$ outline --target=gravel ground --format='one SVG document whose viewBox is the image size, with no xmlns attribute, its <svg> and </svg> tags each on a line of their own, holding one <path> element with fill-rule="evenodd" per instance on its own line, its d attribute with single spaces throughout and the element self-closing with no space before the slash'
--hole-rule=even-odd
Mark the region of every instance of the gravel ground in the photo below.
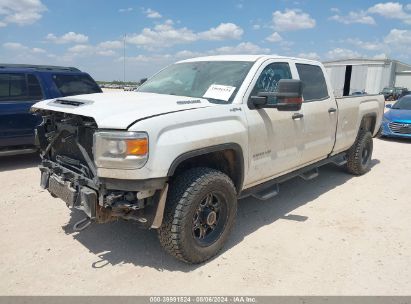
<svg viewBox="0 0 411 304">
<path fill-rule="evenodd" d="M 376 139 L 372 171 L 361 177 L 352 177 L 336 166 L 322 167 L 319 178 L 306 182 L 300 179 L 294 179 L 282 185 L 280 195 L 272 200 L 263 202 L 252 199 L 240 200 L 237 224 L 227 245 L 219 256 L 205 264 L 194 266 L 182 264 L 163 252 L 157 240 L 155 231 L 138 230 L 133 223 L 125 222 L 93 226 L 80 233 L 73 232 L 72 225 L 83 215 L 70 212 L 62 201 L 53 198 L 39 187 L 39 175 L 36 156 L 19 156 L 0 159 L 1 210 L 0 219 L 0 295 L 169 295 L 194 294 L 211 295 L 222 294 L 281 295 L 411 295 L 411 201 L 410 197 L 411 159 L 411 141 Z"/>
</svg>

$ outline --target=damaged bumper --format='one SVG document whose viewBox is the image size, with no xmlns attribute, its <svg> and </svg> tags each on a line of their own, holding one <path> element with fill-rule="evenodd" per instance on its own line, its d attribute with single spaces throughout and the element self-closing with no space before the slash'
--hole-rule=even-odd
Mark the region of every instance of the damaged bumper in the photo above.
<svg viewBox="0 0 411 304">
<path fill-rule="evenodd" d="M 163 214 L 168 187 L 165 179 L 146 180 L 140 181 L 116 180 L 104 180 L 97 183 L 92 180 L 78 174 L 56 163 L 47 160 L 43 160 L 40 166 L 41 174 L 41 187 L 49 191 L 51 195 L 64 201 L 69 209 L 75 209 L 83 211 L 88 218 L 98 223 L 105 223 L 121 219 L 136 221 L 142 228 L 159 228 L 162 222 Z"/>
<path fill-rule="evenodd" d="M 89 219 L 98 223 L 105 223 L 120 219 L 135 220 L 142 228 L 157 228 L 161 225 L 167 191 L 167 178 L 161 178 L 142 180 L 134 180 L 97 177 L 97 169 L 93 161 L 92 144 L 92 137 L 96 129 L 95 125 L 87 118 L 56 113 L 45 113 L 43 124 L 36 129 L 36 141 L 41 151 L 42 161 L 40 166 L 41 176 L 41 187 L 48 190 L 52 196 L 57 197 L 64 201 L 68 207 L 83 211 Z"/>
</svg>

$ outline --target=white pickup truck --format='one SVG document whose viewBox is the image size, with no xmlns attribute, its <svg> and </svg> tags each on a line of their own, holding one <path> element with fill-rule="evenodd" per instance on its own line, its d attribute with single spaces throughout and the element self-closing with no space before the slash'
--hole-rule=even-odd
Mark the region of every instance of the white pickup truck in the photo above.
<svg viewBox="0 0 411 304">
<path fill-rule="evenodd" d="M 74 225 L 75 230 L 82 230 L 92 221 L 103 223 L 119 219 L 134 220 L 143 227 L 158 229 L 159 240 L 166 250 L 180 260 L 191 263 L 200 263 L 214 256 L 222 247 L 234 225 L 238 198 L 252 196 L 264 200 L 274 197 L 279 191 L 279 184 L 288 179 L 298 176 L 308 180 L 317 176 L 319 167 L 330 162 L 345 166 L 350 174 L 361 175 L 369 169 L 373 148 L 373 138 L 379 130 L 384 108 L 384 96 L 368 96 L 335 98 L 322 63 L 302 59 L 273 56 L 212 56 L 181 61 L 165 68 L 151 78 L 135 92 L 84 95 L 43 101 L 34 105 L 32 111 L 43 116 L 43 122 L 36 130 L 37 143 L 41 150 L 41 186 L 66 202 L 69 207 L 83 210 L 88 217 Z"/>
</svg>

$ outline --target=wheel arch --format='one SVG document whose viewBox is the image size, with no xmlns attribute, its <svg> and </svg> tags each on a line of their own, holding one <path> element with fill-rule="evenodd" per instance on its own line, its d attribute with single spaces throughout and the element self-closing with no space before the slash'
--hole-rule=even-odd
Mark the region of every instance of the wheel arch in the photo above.
<svg viewBox="0 0 411 304">
<path fill-rule="evenodd" d="M 179 155 L 172 163 L 168 171 L 168 177 L 171 178 L 180 172 L 190 168 L 204 166 L 219 170 L 228 175 L 232 180 L 236 188 L 238 194 L 241 192 L 244 180 L 244 158 L 242 149 L 240 145 L 236 143 L 226 143 L 194 150 Z"/>
<path fill-rule="evenodd" d="M 376 132 L 376 128 L 375 130 L 377 119 L 377 114 L 375 113 L 369 113 L 367 114 L 366 114 L 362 117 L 360 125 L 359 132 L 366 131 L 370 131 L 373 136 Z"/>
</svg>

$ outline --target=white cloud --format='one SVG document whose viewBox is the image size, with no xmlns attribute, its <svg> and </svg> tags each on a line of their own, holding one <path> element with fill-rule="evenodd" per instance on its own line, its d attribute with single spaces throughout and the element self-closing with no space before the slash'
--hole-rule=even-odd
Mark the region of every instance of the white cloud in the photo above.
<svg viewBox="0 0 411 304">
<path fill-rule="evenodd" d="M 242 42 L 235 46 L 227 46 L 218 48 L 210 52 L 212 54 L 267 54 L 271 52 L 271 50 L 267 48 L 263 48 L 257 45 L 250 42 Z"/>
<path fill-rule="evenodd" d="M 198 52 L 187 50 L 179 51 L 171 58 L 175 57 L 179 59 L 183 59 L 196 57 L 216 55 L 239 54 L 268 54 L 272 51 L 268 48 L 263 48 L 253 43 L 249 42 L 242 42 L 238 44 L 233 46 L 225 46 L 210 50 L 203 52 Z"/>
<path fill-rule="evenodd" d="M 132 12 L 134 9 L 130 7 L 128 8 L 122 8 L 118 10 L 119 13 L 123 13 Z"/>
<path fill-rule="evenodd" d="M 308 53 L 302 53 L 298 54 L 298 57 L 312 60 L 319 60 L 320 58 L 320 56 L 315 52 L 310 52 Z"/>
<path fill-rule="evenodd" d="M 39 54 L 45 54 L 46 52 L 46 50 L 39 48 L 31 48 L 24 45 L 20 43 L 16 42 L 7 42 L 2 44 L 3 48 L 16 52 L 21 52 Z"/>
<path fill-rule="evenodd" d="M 161 24 L 156 25 L 153 29 L 149 28 L 145 28 L 138 34 L 130 35 L 127 39 L 128 43 L 134 44 L 148 48 L 153 47 L 168 47 L 176 44 L 187 43 L 195 41 L 198 39 L 197 35 L 191 30 L 185 27 L 181 28 L 175 28 L 173 20 L 168 20 Z"/>
<path fill-rule="evenodd" d="M 332 20 L 345 24 L 353 24 L 357 23 L 360 24 L 375 25 L 376 23 L 373 17 L 368 15 L 367 12 L 363 11 L 356 12 L 354 11 L 350 11 L 348 15 L 344 16 L 336 14 L 328 19 Z"/>
<path fill-rule="evenodd" d="M 357 38 L 350 38 L 348 39 L 340 41 L 343 43 L 347 43 L 369 51 L 376 51 L 384 49 L 385 47 L 384 43 L 383 43 L 379 41 L 371 42 L 363 41 Z"/>
<path fill-rule="evenodd" d="M 411 30 L 392 29 L 388 35 L 383 39 L 385 43 L 394 47 L 406 47 L 411 45 Z"/>
<path fill-rule="evenodd" d="M 236 25 L 231 23 L 223 23 L 218 26 L 207 31 L 197 33 L 185 27 L 179 28 L 175 28 L 173 20 L 168 20 L 163 23 L 155 25 L 154 28 L 144 28 L 140 33 L 131 35 L 127 38 L 127 42 L 133 44 L 149 49 L 170 47 L 174 45 L 194 42 L 200 40 L 215 40 L 236 39 L 240 39 L 243 33 L 242 29 Z"/>
<path fill-rule="evenodd" d="M 4 27 L 10 24 L 16 24 L 21 26 L 33 24 L 34 23 L 42 18 L 42 13 L 47 10 L 46 6 L 39 0 L 0 0 L 0 27 Z"/>
<path fill-rule="evenodd" d="M 235 24 L 231 23 L 222 23 L 216 27 L 204 32 L 199 33 L 199 38 L 205 40 L 216 40 L 237 39 L 241 39 L 242 36 L 244 32 L 243 29 Z"/>
<path fill-rule="evenodd" d="M 283 39 L 279 33 L 277 32 L 275 32 L 273 33 L 265 39 L 268 41 L 274 43 L 282 41 Z"/>
<path fill-rule="evenodd" d="M 75 43 L 79 44 L 86 43 L 88 40 L 88 36 L 81 34 L 73 32 L 69 32 L 59 37 L 51 33 L 49 33 L 46 37 L 46 39 L 54 43 L 59 44 Z"/>
<path fill-rule="evenodd" d="M 155 19 L 162 18 L 162 15 L 158 12 L 149 8 L 143 12 L 146 14 L 147 18 Z"/>
<path fill-rule="evenodd" d="M 349 49 L 341 48 L 336 48 L 327 52 L 327 58 L 334 60 L 341 59 L 349 59 L 361 57 L 361 54 L 355 51 Z"/>
<path fill-rule="evenodd" d="M 373 55 L 373 59 L 388 59 L 388 58 L 387 54 L 383 53 L 379 54 L 378 54 L 374 56 Z"/>
<path fill-rule="evenodd" d="M 79 54 L 84 53 L 88 53 L 92 51 L 93 51 L 94 48 L 90 45 L 79 44 L 69 48 L 68 51 L 68 52 L 73 53 L 77 53 Z"/>
<path fill-rule="evenodd" d="M 316 27 L 316 21 L 308 14 L 300 10 L 296 9 L 293 10 L 287 9 L 284 12 L 280 11 L 275 11 L 272 18 L 273 26 L 275 30 L 280 32 L 285 31 L 293 31 L 297 30 L 310 29 Z"/>
<path fill-rule="evenodd" d="M 47 51 L 41 48 L 33 48 L 32 51 L 34 53 L 43 54 L 47 53 Z"/>
<path fill-rule="evenodd" d="M 116 54 L 116 52 L 112 50 L 99 50 L 95 52 L 97 53 L 96 54 L 100 55 L 101 56 L 115 56 Z"/>
<path fill-rule="evenodd" d="M 100 43 L 99 43 L 97 47 L 100 48 L 108 50 L 118 49 L 123 48 L 124 43 L 120 41 L 105 41 Z"/>
<path fill-rule="evenodd" d="M 191 51 L 189 50 L 182 50 L 184 51 L 180 51 L 175 54 L 175 57 L 179 59 L 185 59 L 189 58 L 200 57 L 205 55 L 205 53 Z"/>
<path fill-rule="evenodd" d="M 389 2 L 385 3 L 379 3 L 369 8 L 368 11 L 370 13 L 377 14 L 386 18 L 391 19 L 397 19 L 402 21 L 407 24 L 411 24 L 411 14 L 407 13 L 406 10 L 410 10 L 410 4 L 406 5 L 401 4 L 397 2 Z"/>
<path fill-rule="evenodd" d="M 79 44 L 69 48 L 67 51 L 66 57 L 74 57 L 81 56 L 81 57 L 98 55 L 103 56 L 115 56 L 116 54 L 115 50 L 110 49 L 106 49 L 86 44 Z"/>
</svg>

